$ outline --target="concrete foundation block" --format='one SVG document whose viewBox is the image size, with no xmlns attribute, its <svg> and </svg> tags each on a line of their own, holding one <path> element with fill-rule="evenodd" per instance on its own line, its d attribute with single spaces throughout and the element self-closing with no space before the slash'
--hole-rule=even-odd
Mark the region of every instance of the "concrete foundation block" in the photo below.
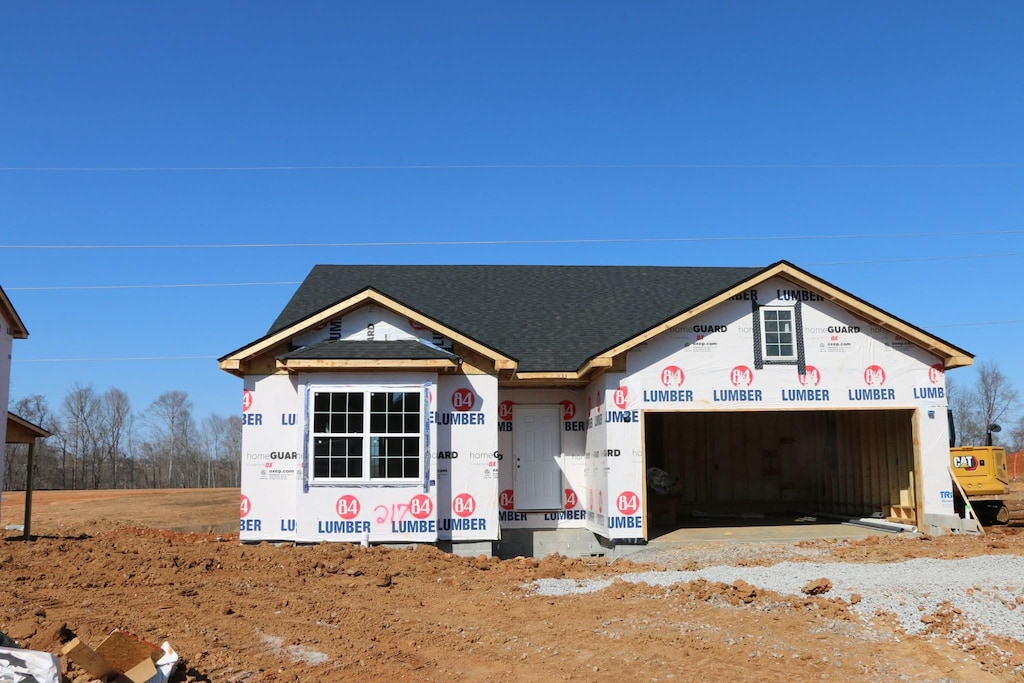
<svg viewBox="0 0 1024 683">
<path fill-rule="evenodd" d="M 442 550 L 461 557 L 478 557 L 482 555 L 486 557 L 492 557 L 495 542 L 491 541 L 437 541 L 437 547 Z"/>
<path fill-rule="evenodd" d="M 557 554 L 568 557 L 579 557 L 598 556 L 615 557 L 622 556 L 624 546 L 614 545 L 586 529 L 555 529 L 549 530 L 505 529 L 502 533 L 502 538 L 496 545 L 496 554 L 504 559 L 520 556 L 541 558 L 551 554 Z M 642 546 L 631 546 L 635 551 Z"/>
<path fill-rule="evenodd" d="M 980 533 L 977 521 L 974 519 L 964 519 L 954 514 L 924 514 L 923 519 L 924 523 L 920 530 L 931 535 L 942 535 L 952 533 L 957 533 L 976 534 Z"/>
</svg>

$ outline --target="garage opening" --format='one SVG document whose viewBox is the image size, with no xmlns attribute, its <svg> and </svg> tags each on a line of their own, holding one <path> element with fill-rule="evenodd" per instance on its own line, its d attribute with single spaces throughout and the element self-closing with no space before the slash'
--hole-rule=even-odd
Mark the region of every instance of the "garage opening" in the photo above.
<svg viewBox="0 0 1024 683">
<path fill-rule="evenodd" d="M 910 524 L 916 523 L 914 484 L 913 410 L 847 410 L 839 411 L 677 412 L 644 412 L 644 430 L 649 532 L 689 526 L 780 524 L 792 515 L 820 513 L 884 518 Z"/>
</svg>

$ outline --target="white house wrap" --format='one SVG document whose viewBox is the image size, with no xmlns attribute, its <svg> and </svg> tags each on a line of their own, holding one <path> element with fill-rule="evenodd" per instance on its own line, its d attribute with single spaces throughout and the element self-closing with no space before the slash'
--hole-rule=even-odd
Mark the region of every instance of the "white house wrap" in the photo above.
<svg viewBox="0 0 1024 683">
<path fill-rule="evenodd" d="M 768 515 L 787 510 L 874 514 L 940 531 L 953 519 L 944 372 L 971 362 L 971 355 L 783 261 L 763 269 L 503 266 L 317 266 L 264 337 L 220 359 L 222 368 L 244 378 L 241 538 L 245 540 L 384 542 L 498 542 L 503 531 L 587 529 L 605 542 L 641 542 L 660 529 L 703 515 Z"/>
<path fill-rule="evenodd" d="M 8 411 L 11 367 L 13 344 L 13 339 L 25 339 L 28 335 L 27 329 L 2 288 L 0 288 L 0 418 L 0 444 L 6 443 L 7 433 Z M 4 477 L 4 458 L 0 456 L 0 483 Z"/>
</svg>

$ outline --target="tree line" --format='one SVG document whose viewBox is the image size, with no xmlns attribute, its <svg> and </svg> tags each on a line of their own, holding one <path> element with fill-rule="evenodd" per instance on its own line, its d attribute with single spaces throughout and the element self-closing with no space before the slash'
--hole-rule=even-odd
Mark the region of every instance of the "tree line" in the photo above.
<svg viewBox="0 0 1024 683">
<path fill-rule="evenodd" d="M 101 393 L 91 387 L 77 384 L 70 388 L 58 409 L 54 410 L 43 395 L 32 395 L 13 402 L 9 411 L 51 432 L 51 436 L 37 443 L 34 458 L 34 489 L 176 488 L 230 487 L 239 485 L 242 425 L 239 415 L 224 417 L 212 413 L 198 424 L 193 415 L 193 405 L 185 391 L 169 391 L 162 394 L 141 414 L 134 412 L 128 395 L 121 389 L 111 388 Z M 6 444 L 3 490 L 22 490 L 26 483 L 28 444 Z"/>
</svg>

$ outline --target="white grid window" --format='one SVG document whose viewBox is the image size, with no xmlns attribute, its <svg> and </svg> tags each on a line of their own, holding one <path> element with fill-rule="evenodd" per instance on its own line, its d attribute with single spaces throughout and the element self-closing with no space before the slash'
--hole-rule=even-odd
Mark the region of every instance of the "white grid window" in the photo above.
<svg viewBox="0 0 1024 683">
<path fill-rule="evenodd" d="M 764 354 L 765 360 L 788 360 L 796 357 L 796 344 L 794 318 L 794 312 L 792 308 L 776 308 L 764 307 L 762 311 L 762 317 Z"/>
<path fill-rule="evenodd" d="M 420 478 L 422 470 L 423 419 L 421 394 L 417 391 L 393 390 L 348 390 L 316 390 L 312 392 L 311 424 L 312 481 L 414 481 Z"/>
</svg>

